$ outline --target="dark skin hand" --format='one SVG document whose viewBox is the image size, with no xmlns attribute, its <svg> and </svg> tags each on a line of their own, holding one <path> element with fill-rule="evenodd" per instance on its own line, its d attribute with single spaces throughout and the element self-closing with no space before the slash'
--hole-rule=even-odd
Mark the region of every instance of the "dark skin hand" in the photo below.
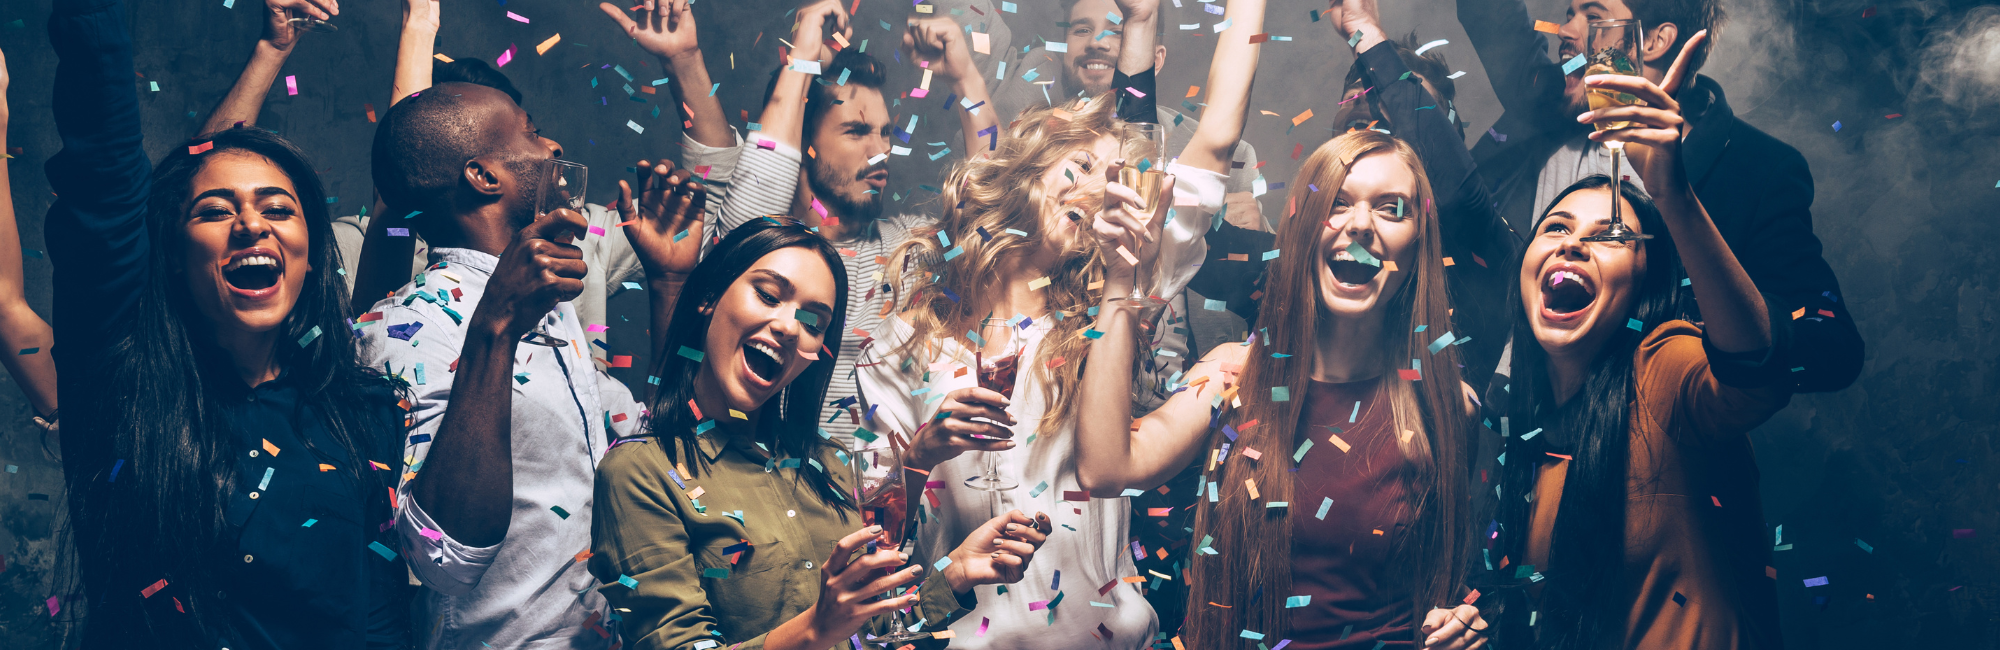
<svg viewBox="0 0 2000 650">
<path fill-rule="evenodd" d="M 504 539 L 509 525 L 513 496 L 511 441 L 511 407 L 514 358 L 520 339 L 560 302 L 573 299 L 583 291 L 586 266 L 580 249 L 569 243 L 587 230 L 587 221 L 575 211 L 559 209 L 542 216 L 518 232 L 499 257 L 495 271 L 470 320 L 454 380 L 452 400 L 421 471 L 410 483 L 412 497 L 422 504 L 442 530 L 461 543 L 476 547 L 494 546 Z"/>
<path fill-rule="evenodd" d="M 618 207 L 627 237 L 637 252 L 646 272 L 652 318 L 649 332 L 654 366 L 648 376 L 657 376 L 659 365 L 666 359 L 667 333 L 678 296 L 689 274 L 699 261 L 704 229 L 701 219 L 707 197 L 706 190 L 690 170 L 676 170 L 671 162 L 663 161 L 656 164 L 641 159 L 638 164 L 638 199 L 634 198 L 633 186 L 621 180 Z M 648 383 L 646 402 L 651 403 L 658 387 Z"/>
</svg>

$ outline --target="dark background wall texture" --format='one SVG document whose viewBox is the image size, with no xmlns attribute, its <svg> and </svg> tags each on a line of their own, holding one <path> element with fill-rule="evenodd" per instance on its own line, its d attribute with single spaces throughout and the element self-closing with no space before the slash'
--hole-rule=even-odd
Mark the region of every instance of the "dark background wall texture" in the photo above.
<svg viewBox="0 0 2000 650">
<path fill-rule="evenodd" d="M 1784 529 L 1775 555 L 1785 640 L 1794 648 L 2000 647 L 2000 438 L 2000 342 L 2000 251 L 2000 7 L 1955 0 L 1727 0 L 1732 17 L 1705 72 L 1721 82 L 1739 116 L 1802 150 L 1818 180 L 1814 223 L 1868 345 L 1867 369 L 1855 385 L 1835 394 L 1805 395 L 1755 433 L 1768 525 Z M 592 169 L 591 200 L 607 203 L 624 168 L 643 158 L 678 159 L 679 125 L 665 93 L 627 98 L 615 63 L 644 83 L 666 75 L 588 0 L 444 0 L 439 53 L 491 62 L 512 46 L 517 54 L 505 67 L 543 131 Z M 269 96 L 259 125 L 290 137 L 314 157 L 339 214 L 354 214 L 372 199 L 367 160 L 373 130 L 365 106 L 386 111 L 401 9 L 395 0 L 349 0 L 336 20 L 337 34 L 305 34 Z M 261 0 L 133 0 L 131 4 L 149 149 L 156 158 L 189 136 L 235 79 L 258 35 Z M 60 468 L 15 387 L 0 388 L 0 648 L 54 648 L 69 611 L 49 615 L 61 496 Z M 1310 19 L 1323 0 L 1272 0 L 1266 31 L 1294 39 L 1266 46 L 1245 138 L 1259 149 L 1268 180 L 1290 181 L 1294 144 L 1310 149 L 1329 138 L 1337 89 L 1354 56 L 1327 22 Z M 47 317 L 51 289 L 41 220 L 53 199 L 41 164 L 58 150 L 49 94 L 56 62 L 47 41 L 48 0 L 0 0 L 0 46 L 12 71 L 11 169 L 31 303 Z M 791 23 L 791 0 L 698 0 L 694 6 L 705 53 L 729 119 L 739 128 L 761 107 L 762 89 Z M 1057 0 L 1021 0 L 1012 14 L 988 0 L 939 0 L 936 10 L 993 37 L 993 53 L 1009 62 L 1006 82 L 989 81 L 1002 109 L 1063 91 L 1020 79 L 1031 68 L 1044 80 L 1061 77 L 1040 39 L 1061 37 Z M 1384 24 L 1396 36 L 1415 29 L 1420 43 L 1447 38 L 1443 52 L 1462 76 L 1456 106 L 1477 139 L 1499 115 L 1499 106 L 1447 0 L 1381 0 Z M 963 140 L 941 100 L 903 98 L 892 108 L 898 124 L 921 115 L 910 156 L 892 157 L 892 193 L 908 211 L 926 208 L 934 186 L 962 152 L 929 156 Z M 1170 103 L 1203 80 L 1214 38 L 1208 30 L 1179 31 L 1181 22 L 1211 23 L 1195 0 L 1171 0 L 1162 7 L 1169 53 L 1159 90 Z M 911 7 L 896 0 L 860 0 L 853 40 L 889 60 Z M 611 347 L 637 359 L 620 378 L 637 387 L 645 364 L 645 296 L 630 291 L 613 302 Z M 892 65 L 891 98 L 916 85 L 918 75 L 906 59 Z M 1527 0 L 1536 19 L 1562 21 L 1563 0 Z M 534 46 L 559 33 L 562 42 L 540 56 Z M 1319 116 L 1291 129 L 1291 118 L 1309 108 Z M 1266 214 L 1283 209 L 1276 194 L 1263 197 Z M 974 55 L 990 75 L 999 59 Z M 297 94 L 287 94 L 283 76 L 296 77 Z"/>
</svg>

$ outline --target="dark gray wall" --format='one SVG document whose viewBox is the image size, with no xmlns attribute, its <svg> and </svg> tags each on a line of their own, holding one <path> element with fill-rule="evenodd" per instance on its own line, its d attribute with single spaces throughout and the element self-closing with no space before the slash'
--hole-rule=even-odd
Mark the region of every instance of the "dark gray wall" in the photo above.
<svg viewBox="0 0 2000 650">
<path fill-rule="evenodd" d="M 2000 8 L 1948 1 L 1735 0 L 1733 21 L 1706 73 L 1722 82 L 1740 116 L 1798 147 L 1812 163 L 1818 185 L 1815 224 L 1870 347 L 1866 374 L 1846 392 L 1796 397 L 1791 408 L 1756 433 L 1768 518 L 1794 547 L 1775 555 L 1787 639 L 1803 648 L 1994 647 L 2000 636 L 2000 518 L 1995 440 L 2000 374 L 1995 338 L 2000 302 L 1999 210 Z M 625 100 L 614 62 L 642 81 L 661 77 L 658 65 L 623 37 L 590 1 L 447 1 L 439 52 L 491 61 L 511 44 L 521 51 L 504 70 L 520 87 L 540 127 L 593 169 L 592 197 L 602 202 L 626 166 L 643 157 L 677 156 L 678 129 L 669 110 Z M 363 104 L 386 110 L 397 30 L 397 2 L 356 0 L 345 5 L 336 35 L 307 35 L 283 73 L 298 77 L 297 97 L 276 86 L 260 121 L 313 153 L 342 214 L 356 212 L 371 195 L 366 159 L 372 133 Z M 142 93 L 149 147 L 156 157 L 186 137 L 232 82 L 258 33 L 258 0 L 135 1 L 138 71 L 162 90 Z M 0 463 L 19 468 L 0 476 L 0 647 L 50 647 L 57 630 L 46 610 L 60 480 L 57 462 L 42 452 L 19 390 L 0 385 Z M 1271 180 L 1290 180 L 1293 144 L 1314 147 L 1325 138 L 1338 82 L 1354 58 L 1325 23 L 1308 20 L 1314 1 L 1275 0 L 1267 31 L 1297 39 L 1267 46 L 1252 108 L 1280 115 L 1254 114 L 1245 137 L 1259 148 Z M 42 251 L 41 220 L 52 198 L 40 165 L 59 148 L 48 110 L 55 61 L 45 37 L 46 1 L 0 0 L 0 43 L 14 76 L 8 146 L 24 149 L 10 167 L 24 247 Z M 760 107 L 762 87 L 789 25 L 790 2 L 702 0 L 695 5 L 705 49 L 731 122 Z M 1498 117 L 1498 106 L 1447 0 L 1383 3 L 1388 30 L 1451 40 L 1443 50 L 1462 77 L 1457 105 L 1477 134 Z M 1057 37 L 1055 1 L 1024 0 L 1018 14 L 1001 14 L 989 0 L 974 0 L 960 20 L 995 34 L 995 52 L 1012 51 L 1008 81 L 995 87 L 1004 107 L 1039 89 L 1018 79 L 1029 66 L 1054 76 L 1034 37 Z M 1193 0 L 1165 15 L 1170 55 L 1159 90 L 1170 103 L 1203 80 L 1213 35 L 1175 29 L 1180 22 L 1209 22 Z M 885 58 L 897 37 L 876 21 L 900 25 L 908 7 L 897 0 L 862 0 L 854 37 Z M 893 160 L 893 191 L 915 210 L 955 155 L 933 162 L 917 155 Z M 956 122 L 934 99 L 902 101 L 897 120 L 923 115 L 913 143 L 918 154 L 935 152 L 926 142 L 958 143 Z M 633 322 L 612 328 L 612 346 L 644 365 L 644 297 L 627 293 L 612 305 Z M 50 289 L 46 259 L 27 259 L 29 301 L 46 315 Z M 1529 0 L 1536 18 L 1562 20 L 1561 0 Z M 892 96 L 916 82 L 911 66 L 899 66 Z M 1285 134 L 1290 118 L 1309 107 L 1321 116 Z M 558 31 L 564 41 L 543 57 L 532 47 Z M 1806 589 L 1801 579 L 1827 575 L 1829 586 Z M 642 136 L 624 127 L 628 119 L 648 127 Z"/>
</svg>

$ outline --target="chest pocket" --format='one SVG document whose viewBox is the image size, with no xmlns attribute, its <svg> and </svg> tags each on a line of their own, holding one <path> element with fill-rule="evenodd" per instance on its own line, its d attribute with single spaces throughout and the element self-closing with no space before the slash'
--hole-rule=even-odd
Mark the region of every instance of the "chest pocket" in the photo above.
<svg viewBox="0 0 2000 650">
<path fill-rule="evenodd" d="M 696 559 L 702 573 L 701 583 L 726 639 L 746 638 L 774 628 L 809 605 L 810 595 L 800 599 L 790 594 L 800 585 L 813 586 L 818 575 L 818 562 L 797 556 L 797 550 L 775 537 L 766 537 L 753 531 L 751 541 L 715 539 L 701 548 Z M 811 561 L 812 569 L 804 568 Z"/>
</svg>

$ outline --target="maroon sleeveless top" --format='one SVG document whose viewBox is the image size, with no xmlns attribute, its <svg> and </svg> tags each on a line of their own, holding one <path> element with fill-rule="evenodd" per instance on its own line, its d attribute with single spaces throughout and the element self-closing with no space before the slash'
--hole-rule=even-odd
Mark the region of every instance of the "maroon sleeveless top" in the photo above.
<svg viewBox="0 0 2000 650">
<path fill-rule="evenodd" d="M 1311 650 L 1358 648 L 1408 648 L 1413 645 L 1411 593 L 1400 581 L 1392 580 L 1391 556 L 1404 542 L 1406 529 L 1413 519 L 1406 486 L 1412 467 L 1399 449 L 1391 405 L 1381 389 L 1383 378 L 1349 383 L 1312 383 L 1306 394 L 1297 436 L 1314 442 L 1298 468 L 1291 510 L 1293 595 L 1312 597 L 1307 606 L 1291 609 L 1290 649 Z"/>
</svg>

